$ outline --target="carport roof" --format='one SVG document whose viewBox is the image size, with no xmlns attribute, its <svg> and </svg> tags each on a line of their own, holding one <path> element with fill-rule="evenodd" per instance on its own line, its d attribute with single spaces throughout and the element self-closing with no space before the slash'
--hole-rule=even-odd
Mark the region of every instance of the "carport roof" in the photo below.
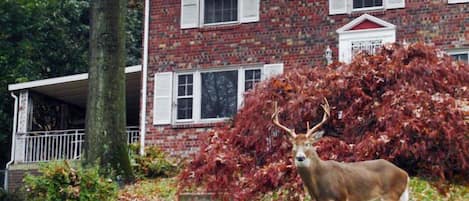
<svg viewBox="0 0 469 201">
<path fill-rule="evenodd" d="M 9 91 L 27 90 L 48 96 L 65 102 L 71 104 L 84 108 L 86 107 L 88 88 L 88 73 L 83 73 L 74 75 L 60 77 L 40 80 L 16 84 L 12 84 L 8 86 Z M 138 117 L 141 79 L 141 65 L 127 67 L 125 70 L 126 74 L 126 98 L 127 112 L 130 117 L 129 118 L 133 116 Z"/>
</svg>

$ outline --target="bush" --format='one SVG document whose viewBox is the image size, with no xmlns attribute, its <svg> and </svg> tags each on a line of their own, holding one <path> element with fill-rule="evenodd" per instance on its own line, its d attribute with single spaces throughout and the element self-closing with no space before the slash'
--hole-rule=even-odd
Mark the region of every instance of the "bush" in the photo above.
<svg viewBox="0 0 469 201">
<path fill-rule="evenodd" d="M 149 146 L 145 147 L 145 154 L 146 155 L 142 156 L 138 154 L 139 146 L 133 145 L 131 147 L 132 152 L 133 168 L 135 172 L 135 175 L 142 177 L 152 178 L 161 177 L 171 177 L 177 175 L 180 169 L 179 165 L 175 161 L 171 161 L 167 155 L 159 148 L 155 146 Z"/>
<path fill-rule="evenodd" d="M 116 200 L 117 196 L 117 185 L 110 180 L 99 176 L 99 168 L 81 168 L 77 169 L 73 168 L 66 162 L 60 163 L 48 163 L 41 167 L 39 171 L 42 175 L 38 176 L 27 175 L 24 180 L 25 186 L 26 200 L 37 201 L 51 201 L 62 200 L 71 201 L 75 200 L 84 201 L 91 201 L 100 200 L 107 201 Z"/>
<path fill-rule="evenodd" d="M 25 193 L 19 192 L 7 192 L 2 188 L 0 188 L 0 201 L 24 201 L 25 199 L 23 195 Z"/>
<path fill-rule="evenodd" d="M 203 186 L 206 191 L 223 193 L 230 192 L 235 200 L 255 200 L 265 193 L 281 188 L 287 200 L 297 200 L 302 194 L 302 185 L 291 156 L 291 145 L 282 131 L 278 130 L 271 122 L 271 115 L 273 111 L 273 102 L 277 101 L 280 107 L 280 121 L 285 125 L 298 131 L 305 131 L 306 122 L 320 122 L 323 110 L 319 107 L 324 97 L 328 99 L 331 106 L 331 118 L 324 124 L 325 136 L 316 145 L 321 158 L 342 161 L 357 161 L 381 158 L 386 159 L 414 174 L 435 176 L 441 179 L 460 177 L 469 180 L 469 153 L 468 124 L 464 122 L 464 114 L 459 103 L 468 101 L 469 93 L 469 65 L 455 62 L 432 47 L 418 43 L 403 47 L 396 44 L 387 46 L 374 56 L 362 54 L 357 56 L 351 64 L 336 63 L 326 68 L 320 67 L 315 68 L 300 66 L 290 69 L 283 75 L 258 84 L 244 99 L 244 106 L 235 117 L 231 125 L 223 125 L 207 133 L 201 138 L 202 148 L 188 167 L 180 176 L 180 191 L 195 186 Z"/>
</svg>

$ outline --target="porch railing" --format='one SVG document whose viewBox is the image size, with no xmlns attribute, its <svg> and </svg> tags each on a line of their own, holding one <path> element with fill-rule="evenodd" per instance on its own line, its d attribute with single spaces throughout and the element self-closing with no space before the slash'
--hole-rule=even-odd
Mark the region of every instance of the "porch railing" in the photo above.
<svg viewBox="0 0 469 201">
<path fill-rule="evenodd" d="M 24 142 L 24 158 L 23 162 L 29 163 L 34 162 L 43 162 L 57 160 L 79 160 L 82 153 L 85 137 L 84 129 L 77 129 L 73 130 L 42 131 L 30 132 L 18 137 Z M 139 131 L 138 127 L 127 127 L 127 143 L 134 143 L 138 142 L 139 136 Z"/>
</svg>

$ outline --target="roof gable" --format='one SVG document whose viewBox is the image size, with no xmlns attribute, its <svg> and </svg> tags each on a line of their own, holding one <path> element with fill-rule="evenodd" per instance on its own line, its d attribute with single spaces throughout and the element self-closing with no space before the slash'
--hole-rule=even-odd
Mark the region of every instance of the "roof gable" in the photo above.
<svg viewBox="0 0 469 201">
<path fill-rule="evenodd" d="M 350 31 L 356 31 L 373 29 L 395 29 L 395 25 L 375 17 L 368 14 L 365 14 L 353 20 L 347 24 L 337 30 L 337 33 L 342 33 Z"/>
</svg>

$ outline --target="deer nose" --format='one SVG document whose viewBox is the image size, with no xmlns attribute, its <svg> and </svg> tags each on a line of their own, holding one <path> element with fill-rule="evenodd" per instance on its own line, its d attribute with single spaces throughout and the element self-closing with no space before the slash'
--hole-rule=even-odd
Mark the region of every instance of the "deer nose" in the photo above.
<svg viewBox="0 0 469 201">
<path fill-rule="evenodd" d="M 302 162 L 306 159 L 305 158 L 304 156 L 297 156 L 296 159 L 297 161 Z"/>
</svg>

